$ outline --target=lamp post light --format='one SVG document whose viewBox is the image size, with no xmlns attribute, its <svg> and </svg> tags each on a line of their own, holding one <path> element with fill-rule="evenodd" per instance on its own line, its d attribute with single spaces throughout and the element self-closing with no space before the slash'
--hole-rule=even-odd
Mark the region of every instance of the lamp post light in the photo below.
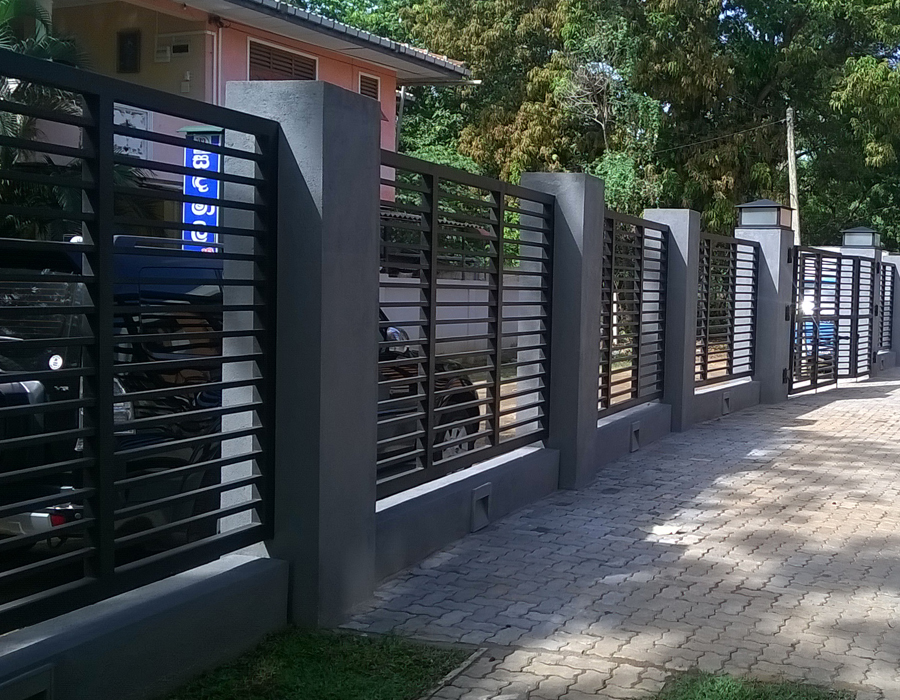
<svg viewBox="0 0 900 700">
<path fill-rule="evenodd" d="M 763 199 L 737 206 L 739 213 L 739 220 L 738 227 L 743 228 L 772 228 L 777 227 L 791 229 L 792 225 L 792 209 L 769 199 Z"/>
<path fill-rule="evenodd" d="M 862 226 L 846 229 L 841 232 L 843 236 L 843 247 L 881 248 L 881 237 L 880 233 L 868 227 Z"/>
</svg>

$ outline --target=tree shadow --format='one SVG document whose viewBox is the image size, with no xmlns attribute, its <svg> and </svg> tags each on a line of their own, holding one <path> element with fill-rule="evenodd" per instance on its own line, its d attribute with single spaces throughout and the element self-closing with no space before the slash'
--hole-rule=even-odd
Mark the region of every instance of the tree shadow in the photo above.
<svg viewBox="0 0 900 700">
<path fill-rule="evenodd" d="M 849 687 L 874 687 L 900 697 L 900 622 L 894 614 L 900 601 L 900 469 L 900 371 L 892 371 L 875 380 L 793 398 L 784 404 L 751 408 L 670 436 L 604 468 L 593 483 L 581 491 L 559 492 L 462 540 L 381 586 L 374 603 L 359 611 L 350 626 L 373 631 L 394 631 L 428 639 L 521 647 L 679 670 L 699 665 L 705 670 L 794 678 Z"/>
</svg>

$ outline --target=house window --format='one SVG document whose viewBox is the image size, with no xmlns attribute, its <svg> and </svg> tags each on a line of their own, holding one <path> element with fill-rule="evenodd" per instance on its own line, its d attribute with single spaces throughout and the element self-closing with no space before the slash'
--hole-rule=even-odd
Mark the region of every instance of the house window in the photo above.
<svg viewBox="0 0 900 700">
<path fill-rule="evenodd" d="M 359 93 L 376 100 L 380 100 L 380 80 L 379 78 L 363 74 L 360 74 L 359 79 Z"/>
<path fill-rule="evenodd" d="M 249 80 L 317 80 L 317 60 L 313 57 L 281 50 L 252 40 L 249 45 Z"/>
</svg>

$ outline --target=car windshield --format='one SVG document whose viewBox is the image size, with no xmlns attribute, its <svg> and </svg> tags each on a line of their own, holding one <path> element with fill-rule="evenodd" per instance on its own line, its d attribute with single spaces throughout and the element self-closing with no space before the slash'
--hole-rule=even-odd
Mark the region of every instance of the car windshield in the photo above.
<svg viewBox="0 0 900 700">
<path fill-rule="evenodd" d="M 83 294 L 81 283 L 59 281 L 33 282 L 0 282 L 0 371 L 7 372 L 48 370 L 71 366 L 77 358 L 75 349 L 63 344 L 54 344 L 54 339 L 65 339 L 79 334 L 83 316 L 78 314 L 33 312 L 23 311 L 23 307 L 41 308 L 75 306 Z M 13 277 L 20 271 L 0 267 L 0 279 Z M 43 340 L 48 342 L 39 344 L 22 343 L 20 348 L 18 341 Z M 59 358 L 51 362 L 55 355 Z"/>
</svg>

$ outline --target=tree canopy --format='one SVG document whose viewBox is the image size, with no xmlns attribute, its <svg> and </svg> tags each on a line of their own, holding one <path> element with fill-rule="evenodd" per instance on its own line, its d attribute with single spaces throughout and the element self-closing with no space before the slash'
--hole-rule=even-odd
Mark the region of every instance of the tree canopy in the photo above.
<svg viewBox="0 0 900 700">
<path fill-rule="evenodd" d="M 702 211 L 707 229 L 727 233 L 734 224 L 735 204 L 763 196 L 787 202 L 785 111 L 789 105 L 796 109 L 803 238 L 806 243 L 837 242 L 840 229 L 864 222 L 880 229 L 888 241 L 900 245 L 900 143 L 900 4 L 895 0 L 322 0 L 307 6 L 331 17 L 465 61 L 482 85 L 415 89 L 400 145 L 407 152 L 513 180 L 527 170 L 580 170 L 604 177 L 611 205 L 635 213 L 648 206 L 690 207 Z"/>
</svg>

